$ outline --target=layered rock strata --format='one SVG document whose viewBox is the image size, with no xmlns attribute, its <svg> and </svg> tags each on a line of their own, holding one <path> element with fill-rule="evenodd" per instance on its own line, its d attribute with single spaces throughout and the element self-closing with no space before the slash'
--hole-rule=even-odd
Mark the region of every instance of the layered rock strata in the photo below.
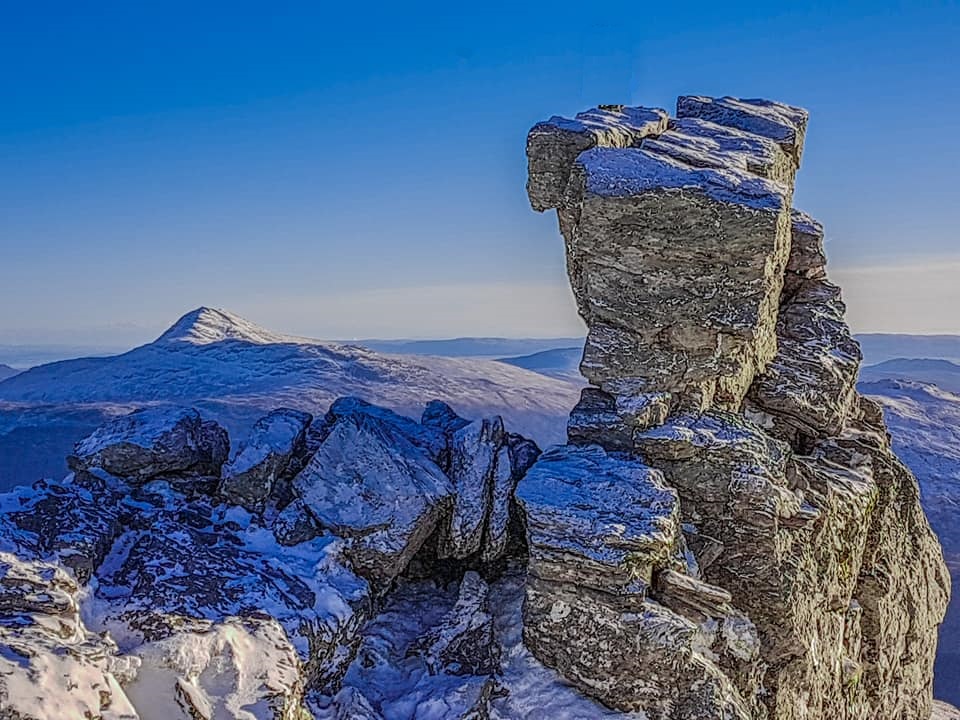
<svg viewBox="0 0 960 720">
<path fill-rule="evenodd" d="M 681 97 L 675 120 L 609 141 L 557 118 L 533 127 L 528 142 L 530 204 L 536 209 L 556 208 L 565 243 L 570 284 L 588 331 L 581 369 L 590 384 L 569 419 L 569 446 L 543 455 L 517 489 L 526 514 L 530 552 L 524 637 L 534 655 L 583 690 L 616 709 L 641 711 L 655 720 L 699 718 L 909 720 L 929 717 L 936 631 L 950 593 L 940 548 L 919 505 L 916 481 L 892 453 L 880 410 L 854 389 L 862 355 L 845 322 L 840 290 L 827 280 L 822 226 L 792 207 L 793 182 L 802 154 L 808 114 L 799 108 L 757 99 Z M 607 107 L 603 114 L 620 113 L 624 123 L 662 111 Z M 555 182 L 566 182 L 561 191 L 542 181 L 547 164 Z"/>
</svg>

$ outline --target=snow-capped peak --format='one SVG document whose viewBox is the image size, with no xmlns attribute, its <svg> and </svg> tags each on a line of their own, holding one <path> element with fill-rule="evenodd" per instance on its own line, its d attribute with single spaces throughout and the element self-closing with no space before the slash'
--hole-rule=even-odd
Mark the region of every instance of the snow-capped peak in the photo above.
<svg viewBox="0 0 960 720">
<path fill-rule="evenodd" d="M 260 345 L 295 342 L 302 343 L 306 339 L 274 333 L 226 310 L 206 307 L 200 307 L 184 315 L 157 340 L 156 344 L 185 343 L 196 345 L 206 345 L 227 340 L 237 340 Z"/>
</svg>

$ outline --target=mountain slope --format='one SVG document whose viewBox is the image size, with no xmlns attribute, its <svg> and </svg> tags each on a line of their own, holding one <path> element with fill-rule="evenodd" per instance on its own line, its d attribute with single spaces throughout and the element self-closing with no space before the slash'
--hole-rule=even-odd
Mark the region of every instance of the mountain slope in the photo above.
<svg viewBox="0 0 960 720">
<path fill-rule="evenodd" d="M 579 366 L 583 351 L 582 345 L 573 347 L 559 347 L 517 357 L 500 358 L 500 362 L 508 364 L 557 378 L 584 382 L 579 370 Z"/>
<path fill-rule="evenodd" d="M 944 359 L 930 359 L 896 358 L 874 365 L 862 368 L 860 378 L 861 382 L 873 382 L 891 379 L 900 379 L 936 385 L 940 388 L 952 392 L 960 392 L 960 365 Z"/>
<path fill-rule="evenodd" d="M 19 374 L 20 371 L 7 365 L 0 364 L 0 381 L 7 379 L 15 375 Z"/>
<path fill-rule="evenodd" d="M 338 396 L 355 395 L 417 417 L 426 401 L 441 398 L 467 417 L 496 413 L 543 445 L 563 441 L 566 416 L 578 398 L 578 385 L 490 360 L 382 354 L 358 347 L 281 335 L 259 327 L 225 311 L 200 308 L 182 317 L 156 341 L 114 357 L 68 360 L 34 368 L 0 383 L 0 486 L 36 479 L 35 472 L 52 473 L 48 465 L 19 467 L 16 472 L 2 459 L 25 442 L 20 436 L 15 447 L 10 433 L 30 433 L 30 444 L 65 451 L 81 434 L 75 422 L 61 424 L 60 417 L 76 418 L 79 408 L 99 417 L 94 426 L 107 416 L 142 404 L 171 403 L 195 405 L 228 428 L 235 443 L 264 412 L 282 405 L 320 414 Z"/>
<path fill-rule="evenodd" d="M 932 526 L 939 536 L 955 587 L 960 585 L 960 464 L 960 396 L 933 385 L 900 379 L 885 379 L 872 382 L 860 382 L 859 390 L 881 403 L 896 452 L 917 477 L 921 491 L 923 505 Z M 955 703 L 960 702 L 960 594 L 955 592 L 941 629 L 935 677 L 935 697 Z"/>
</svg>

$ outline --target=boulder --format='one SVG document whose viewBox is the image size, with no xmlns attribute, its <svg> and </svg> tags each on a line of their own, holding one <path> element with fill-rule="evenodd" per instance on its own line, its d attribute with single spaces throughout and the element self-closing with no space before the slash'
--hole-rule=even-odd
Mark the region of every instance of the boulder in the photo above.
<svg viewBox="0 0 960 720">
<path fill-rule="evenodd" d="M 223 466 L 219 492 L 227 501 L 241 505 L 251 510 L 262 509 L 277 482 L 285 473 L 297 456 L 304 451 L 306 443 L 306 432 L 312 421 L 310 414 L 290 409 L 277 409 L 257 421 L 247 439 L 242 443 L 233 458 Z"/>
<path fill-rule="evenodd" d="M 516 493 L 526 515 L 530 555 L 524 612 L 524 642 L 543 663 L 558 670 L 570 682 L 607 705 L 625 711 L 642 711 L 653 720 L 673 718 L 749 718 L 754 698 L 744 698 L 722 667 L 734 664 L 743 676 L 755 674 L 759 642 L 750 622 L 731 609 L 727 594 L 692 579 L 674 595 L 709 611 L 693 620 L 655 599 L 658 579 L 666 573 L 686 574 L 676 492 L 666 486 L 661 473 L 628 456 L 607 453 L 598 446 L 567 446 L 546 451 L 522 480 Z"/>
<path fill-rule="evenodd" d="M 452 507 L 454 491 L 451 481 L 444 475 L 423 446 L 414 444 L 413 439 L 428 435 L 413 421 L 401 427 L 389 416 L 385 418 L 369 412 L 355 412 L 340 416 L 309 463 L 293 482 L 294 488 L 309 513 L 319 525 L 346 540 L 346 553 L 356 571 L 371 582 L 378 591 L 384 590 L 407 565 Z"/>
<path fill-rule="evenodd" d="M 226 431 L 214 422 L 204 422 L 195 409 L 159 407 L 140 410 L 108 422 L 75 446 L 74 453 L 68 460 L 71 468 L 78 471 L 99 468 L 113 475 L 138 483 L 160 476 L 218 476 L 229 452 L 229 438 Z"/>
</svg>

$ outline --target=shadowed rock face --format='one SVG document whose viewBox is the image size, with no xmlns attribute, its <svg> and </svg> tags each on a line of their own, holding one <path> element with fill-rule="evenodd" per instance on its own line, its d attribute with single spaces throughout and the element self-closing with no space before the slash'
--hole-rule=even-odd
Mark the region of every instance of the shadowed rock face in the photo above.
<svg viewBox="0 0 960 720">
<path fill-rule="evenodd" d="M 578 687 L 618 710 L 642 710 L 650 719 L 748 718 L 752 720 L 858 720 L 927 718 L 931 710 L 932 665 L 937 633 L 949 595 L 949 582 L 939 546 L 919 505 L 916 481 L 894 455 L 877 405 L 855 393 L 861 353 L 846 324 L 840 290 L 827 280 L 822 226 L 790 205 L 807 123 L 805 110 L 763 100 L 681 97 L 676 118 L 640 134 L 586 145 L 572 160 L 563 191 L 542 192 L 541 160 L 571 156 L 573 143 L 536 125 L 528 143 L 531 206 L 556 208 L 566 245 L 568 273 L 588 333 L 581 369 L 591 384 L 569 419 L 569 447 L 546 452 L 517 488 L 526 515 L 530 554 L 524 636 L 530 651 Z M 624 117 L 640 117 L 643 109 L 622 109 Z"/>
</svg>

